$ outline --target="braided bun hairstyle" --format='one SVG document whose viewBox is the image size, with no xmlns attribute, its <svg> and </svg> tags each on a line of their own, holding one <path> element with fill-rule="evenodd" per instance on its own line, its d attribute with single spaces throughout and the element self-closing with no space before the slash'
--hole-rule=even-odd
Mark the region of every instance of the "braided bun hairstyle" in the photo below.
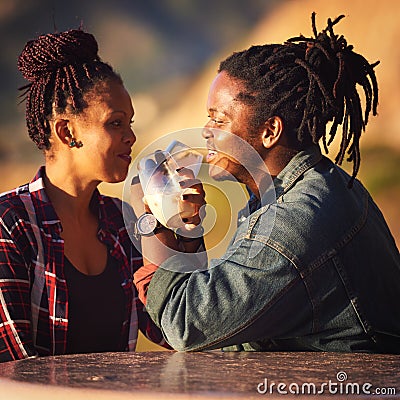
<svg viewBox="0 0 400 400">
<path fill-rule="evenodd" d="M 252 106 L 254 113 L 252 127 L 255 131 L 269 118 L 275 115 L 281 117 L 290 143 L 300 149 L 322 140 L 326 153 L 337 131 L 338 125 L 343 125 L 340 149 L 334 161 L 340 165 L 348 151 L 348 161 L 353 161 L 353 171 L 349 186 L 351 187 L 359 169 L 360 161 L 359 139 L 365 129 L 371 111 L 376 116 L 378 100 L 378 88 L 374 68 L 379 62 L 371 64 L 362 56 L 353 51 L 353 46 L 348 45 L 344 37 L 334 34 L 333 28 L 344 16 L 340 16 L 333 21 L 328 18 L 327 27 L 321 33 L 316 32 L 315 13 L 312 13 L 312 26 L 314 37 L 308 38 L 303 36 L 292 38 L 283 44 L 274 44 L 251 47 L 245 51 L 234 53 L 221 63 L 218 72 L 225 71 L 231 76 L 244 82 L 247 92 L 239 94 L 239 99 Z M 365 107 L 363 112 L 356 84 L 362 86 L 365 96 Z M 327 124 L 331 120 L 332 124 L 327 141 Z"/>
<path fill-rule="evenodd" d="M 31 83 L 20 88 L 23 92 L 21 96 L 26 102 L 26 121 L 29 135 L 39 149 L 50 149 L 50 143 L 49 138 L 51 133 L 48 121 L 54 112 L 61 113 L 65 111 L 68 103 L 71 112 L 78 114 L 87 106 L 83 96 L 100 81 L 115 80 L 122 84 L 122 80 L 107 63 L 102 62 L 98 55 L 98 45 L 94 36 L 80 29 L 56 33 L 52 33 L 40 36 L 36 39 L 28 41 L 18 59 L 18 67 L 24 78 Z"/>
</svg>

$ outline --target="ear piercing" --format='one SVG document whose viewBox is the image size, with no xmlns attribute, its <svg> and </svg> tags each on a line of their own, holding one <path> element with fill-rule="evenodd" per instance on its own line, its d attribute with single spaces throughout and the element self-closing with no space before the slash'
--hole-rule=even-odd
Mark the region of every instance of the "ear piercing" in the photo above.
<svg viewBox="0 0 400 400">
<path fill-rule="evenodd" d="M 76 147 L 77 148 L 81 148 L 83 145 L 82 141 L 76 141 L 76 139 L 72 137 L 70 142 L 69 145 L 70 148 Z"/>
</svg>

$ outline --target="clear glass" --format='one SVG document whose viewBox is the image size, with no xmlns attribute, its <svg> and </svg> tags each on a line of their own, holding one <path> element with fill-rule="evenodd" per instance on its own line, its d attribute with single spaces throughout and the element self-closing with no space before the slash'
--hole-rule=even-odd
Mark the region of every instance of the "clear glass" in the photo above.
<svg viewBox="0 0 400 400">
<path fill-rule="evenodd" d="M 166 150 L 171 156 L 176 164 L 178 165 L 178 168 L 185 168 L 189 169 L 193 172 L 194 178 L 197 177 L 201 167 L 203 159 L 203 157 L 201 153 L 191 148 L 183 143 L 176 140 L 174 140 L 167 146 Z"/>
<path fill-rule="evenodd" d="M 196 177 L 201 167 L 202 155 L 182 143 L 174 140 L 168 147 L 168 151 L 164 151 L 158 150 L 144 157 L 139 161 L 138 168 L 139 178 L 144 194 L 144 199 L 148 205 L 153 214 L 162 225 L 174 229 L 183 227 L 186 223 L 182 220 L 191 216 L 192 210 L 182 202 L 182 195 L 184 191 L 181 187 L 181 182 L 188 177 L 185 173 L 183 177 L 177 172 L 183 168 L 191 170 L 193 174 L 192 178 Z"/>
</svg>

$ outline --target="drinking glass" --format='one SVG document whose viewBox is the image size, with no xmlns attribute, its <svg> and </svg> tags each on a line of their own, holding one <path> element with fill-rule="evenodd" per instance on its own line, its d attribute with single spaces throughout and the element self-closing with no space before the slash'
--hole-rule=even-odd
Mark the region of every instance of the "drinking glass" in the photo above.
<svg viewBox="0 0 400 400">
<path fill-rule="evenodd" d="M 184 226 L 183 218 L 191 217 L 191 213 L 187 210 L 182 202 L 182 198 L 183 190 L 180 183 L 183 179 L 177 171 L 179 167 L 169 153 L 165 151 L 158 150 L 153 153 L 146 156 L 141 159 L 138 166 L 139 179 L 144 193 L 144 199 L 153 214 L 161 224 L 168 228 L 176 229 Z"/>
<path fill-rule="evenodd" d="M 166 152 L 168 152 L 173 160 L 178 166 L 178 168 L 184 168 L 192 171 L 193 175 L 193 178 L 196 178 L 202 165 L 203 155 L 199 152 L 190 147 L 183 143 L 176 140 L 173 140 L 166 149 Z"/>
</svg>

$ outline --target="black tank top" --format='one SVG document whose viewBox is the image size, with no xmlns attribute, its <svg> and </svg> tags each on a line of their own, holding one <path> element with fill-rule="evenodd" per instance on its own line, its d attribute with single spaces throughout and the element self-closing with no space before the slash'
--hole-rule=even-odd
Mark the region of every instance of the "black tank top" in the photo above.
<svg viewBox="0 0 400 400">
<path fill-rule="evenodd" d="M 76 353 L 115 351 L 124 351 L 127 343 L 127 338 L 122 338 L 121 335 L 126 306 L 126 299 L 121 284 L 121 277 L 118 271 L 118 261 L 108 254 L 107 265 L 103 272 L 98 275 L 87 275 L 82 273 L 73 266 L 65 256 L 65 275 L 68 291 L 68 321 L 67 344 L 66 352 L 69 354 Z"/>
</svg>

